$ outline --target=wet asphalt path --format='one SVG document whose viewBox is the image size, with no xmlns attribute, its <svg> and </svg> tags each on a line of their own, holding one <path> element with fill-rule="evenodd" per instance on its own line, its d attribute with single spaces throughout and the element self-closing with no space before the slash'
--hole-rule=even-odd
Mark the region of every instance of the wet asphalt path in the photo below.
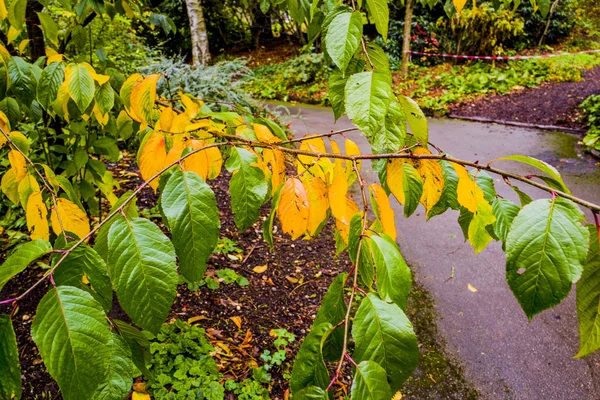
<svg viewBox="0 0 600 400">
<path fill-rule="evenodd" d="M 400 204 L 392 200 L 395 209 L 399 245 L 405 258 L 415 273 L 415 278 L 431 292 L 436 301 L 439 330 L 447 344 L 448 352 L 463 363 L 466 376 L 480 391 L 485 399 L 557 399 L 600 400 L 600 355 L 582 359 L 574 359 L 578 346 L 578 337 L 574 290 L 564 303 L 535 317 L 530 324 L 507 285 L 505 278 L 505 259 L 500 243 L 493 243 L 477 256 L 470 245 L 463 242 L 461 230 L 457 222 L 458 213 L 451 210 L 426 222 L 422 205 L 411 218 L 404 218 Z M 586 156 L 581 157 L 576 145 L 577 139 L 569 135 L 518 128 L 442 119 L 430 119 L 430 141 L 453 156 L 483 163 L 503 155 L 522 154 L 542 159 L 557 167 L 575 195 L 594 202 L 600 202 L 600 167 L 595 166 L 596 161 Z M 288 108 L 294 116 L 291 126 L 298 138 L 307 133 L 320 133 L 352 126 L 346 118 L 334 123 L 332 111 L 327 108 L 303 106 Z M 497 192 L 502 196 L 518 203 L 516 195 L 501 179 L 495 177 Z M 363 153 L 370 152 L 366 139 L 357 131 L 345 135 L 358 143 Z M 514 163 L 504 162 L 495 166 L 523 174 L 534 172 Z M 376 176 L 366 162 L 362 167 L 367 179 L 374 182 Z M 542 191 L 526 189 L 533 199 L 546 196 Z M 469 283 L 477 292 L 468 289 Z M 588 211 L 588 221 L 592 220 Z"/>
</svg>

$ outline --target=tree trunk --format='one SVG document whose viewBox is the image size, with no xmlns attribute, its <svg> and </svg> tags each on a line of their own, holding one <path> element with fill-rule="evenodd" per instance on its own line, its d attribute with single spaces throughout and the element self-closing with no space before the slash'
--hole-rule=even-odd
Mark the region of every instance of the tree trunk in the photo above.
<svg viewBox="0 0 600 400">
<path fill-rule="evenodd" d="M 403 51 L 402 54 L 402 63 L 401 72 L 402 76 L 407 76 L 408 72 L 408 65 L 410 57 L 411 28 L 412 23 L 413 5 L 413 0 L 406 0 L 405 20 L 404 25 Z"/>
<path fill-rule="evenodd" d="M 41 29 L 41 24 L 37 12 L 41 12 L 43 9 L 43 5 L 35 0 L 35 2 L 29 1 L 26 7 L 26 25 L 28 37 L 30 41 L 30 49 L 32 62 L 34 62 L 40 57 L 45 56 L 45 46 L 43 33 Z"/>
<path fill-rule="evenodd" d="M 547 23 L 546 24 L 545 29 L 541 37 L 539 42 L 538 47 L 541 47 L 544 41 L 549 29 L 551 23 L 551 19 L 556 7 L 557 7 L 559 0 L 555 0 L 552 5 L 549 12 L 548 17 Z"/>
<path fill-rule="evenodd" d="M 192 46 L 193 66 L 206 65 L 210 62 L 211 58 L 209 50 L 207 30 L 202 7 L 201 0 L 186 0 L 187 9 L 190 25 Z"/>
</svg>

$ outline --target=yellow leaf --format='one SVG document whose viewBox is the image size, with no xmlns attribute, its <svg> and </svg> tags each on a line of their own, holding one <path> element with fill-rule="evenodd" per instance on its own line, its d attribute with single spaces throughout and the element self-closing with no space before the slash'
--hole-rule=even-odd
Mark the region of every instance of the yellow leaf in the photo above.
<svg viewBox="0 0 600 400">
<path fill-rule="evenodd" d="M 87 215 L 76 205 L 69 200 L 58 197 L 56 207 L 52 209 L 51 217 L 52 227 L 55 234 L 59 235 L 64 230 L 67 232 L 72 232 L 80 238 L 85 237 L 90 231 L 89 221 Z"/>
<path fill-rule="evenodd" d="M 279 150 L 264 149 L 263 154 L 264 162 L 271 166 L 271 174 L 272 190 L 273 194 L 285 181 L 286 177 L 285 155 Z"/>
<path fill-rule="evenodd" d="M 151 400 L 151 398 L 149 394 L 142 393 L 136 392 L 134 391 L 132 395 L 132 400 Z M 125 4 L 124 2 L 123 4 Z"/>
<path fill-rule="evenodd" d="M 15 150 L 11 150 L 8 154 L 8 158 L 11 166 L 15 173 L 15 180 L 18 182 L 22 180 L 27 174 L 27 163 L 23 155 L 19 151 Z"/>
<path fill-rule="evenodd" d="M 173 121 L 177 114 L 174 112 L 172 108 L 168 107 L 162 110 L 159 120 L 159 126 L 156 130 L 170 131 L 173 124 Z"/>
<path fill-rule="evenodd" d="M 146 181 L 148 180 L 161 170 L 165 166 L 166 152 L 166 148 L 164 136 L 158 133 L 152 133 L 149 139 L 147 140 L 140 156 L 139 167 L 142 178 Z M 155 190 L 158 188 L 158 180 L 156 179 L 149 183 L 149 186 Z"/>
<path fill-rule="evenodd" d="M 306 232 L 308 226 L 309 210 L 309 205 L 306 190 L 300 180 L 296 178 L 289 178 L 286 182 L 282 190 L 279 205 L 277 210 L 277 214 L 281 222 L 283 232 L 290 234 L 292 240 L 296 240 Z"/>
<path fill-rule="evenodd" d="M 171 126 L 171 132 L 176 133 L 184 133 L 189 125 L 190 123 L 188 118 L 186 114 L 177 114 L 173 119 Z"/>
<path fill-rule="evenodd" d="M 345 139 L 345 145 L 346 155 L 354 156 L 359 155 L 361 154 L 359 148 L 356 144 L 356 143 L 349 139 Z M 347 165 L 347 169 L 349 170 L 353 167 L 353 163 L 349 160 L 346 161 Z M 361 161 L 357 161 L 357 164 L 359 171 L 361 166 Z"/>
<path fill-rule="evenodd" d="M 18 46 L 19 53 L 21 54 L 24 52 L 30 41 L 29 39 L 25 39 L 20 42 Z"/>
<path fill-rule="evenodd" d="M 192 119 L 196 117 L 200 111 L 201 107 L 201 105 L 200 105 L 193 100 L 188 96 L 183 94 L 181 94 L 181 100 L 184 106 L 185 110 L 186 113 L 189 119 Z"/>
<path fill-rule="evenodd" d="M 98 74 L 93 67 L 89 64 L 85 62 L 78 64 L 83 67 L 89 72 L 92 77 L 100 86 L 109 81 L 110 77 L 110 76 L 106 75 Z"/>
<path fill-rule="evenodd" d="M 468 0 L 453 0 L 453 3 L 455 8 L 457 12 L 457 14 L 461 14 L 460 13 L 464 7 L 467 1 Z"/>
<path fill-rule="evenodd" d="M 315 138 L 309 139 L 302 141 L 299 149 L 304 151 L 315 152 L 319 152 L 323 153 L 326 152 L 325 144 L 322 138 L 318 137 L 319 138 Z M 298 158 L 302 163 L 306 165 L 310 165 L 316 162 L 317 160 L 316 158 L 311 156 L 305 155 L 299 155 Z M 307 135 L 303 137 L 305 138 L 310 137 L 314 135 Z"/>
<path fill-rule="evenodd" d="M 230 317 L 230 318 L 238 328 L 239 329 L 241 329 L 242 324 L 242 320 L 241 317 L 237 316 L 233 316 L 235 317 Z"/>
<path fill-rule="evenodd" d="M 130 100 L 131 108 L 140 121 L 148 126 L 152 121 L 153 110 L 156 98 L 156 84 L 160 76 L 159 74 L 153 74 L 140 81 L 135 83 L 131 91 Z"/>
<path fill-rule="evenodd" d="M 3 113 L 5 112 L 0 111 L 0 130 L 1 128 L 0 137 L 0 147 L 1 147 L 8 142 L 6 138 L 5 133 L 7 136 L 10 132 L 10 123 L 7 116 Z"/>
<path fill-rule="evenodd" d="M 28 230 L 31 232 L 31 240 L 40 239 L 49 240 L 49 226 L 47 218 L 48 214 L 46 206 L 43 200 L 41 191 L 38 191 L 31 194 L 27 202 L 26 217 Z"/>
<path fill-rule="evenodd" d="M 8 12 L 6 7 L 5 0 L 0 0 L 0 18 L 1 20 L 5 20 L 8 16 Z"/>
<path fill-rule="evenodd" d="M 163 168 L 166 167 L 176 161 L 181 157 L 183 150 L 187 147 L 185 143 L 177 143 L 170 149 L 166 157 Z"/>
<path fill-rule="evenodd" d="M 202 177 L 203 180 L 212 179 L 216 178 L 220 173 L 222 165 L 222 156 L 220 151 L 217 147 L 213 147 L 198 152 L 185 159 L 182 164 L 183 169 L 189 171 L 193 171 Z M 203 140 L 191 139 L 186 142 L 186 146 L 196 150 L 206 146 L 208 143 Z"/>
<path fill-rule="evenodd" d="M 391 237 L 395 242 L 396 238 L 395 215 L 393 209 L 391 208 L 389 199 L 383 188 L 378 184 L 371 184 L 370 188 L 375 204 L 376 213 L 383 227 L 383 232 Z"/>
<path fill-rule="evenodd" d="M 253 268 L 253 272 L 257 273 L 258 274 L 264 273 L 268 268 L 268 266 L 266 263 L 265 265 L 259 266 L 257 266 Z"/>
<path fill-rule="evenodd" d="M 125 109 L 131 118 L 137 122 L 141 122 L 140 118 L 135 112 L 131 106 L 131 94 L 134 86 L 144 80 L 143 76 L 138 73 L 135 73 L 128 77 L 122 85 L 120 91 L 120 97 L 123 102 Z"/>
<path fill-rule="evenodd" d="M 15 171 L 11 167 L 2 177 L 1 184 L 0 184 L 2 192 L 6 195 L 11 202 L 16 205 L 19 204 L 19 197 L 18 188 L 19 184 L 15 178 Z"/>
<path fill-rule="evenodd" d="M 31 194 L 41 190 L 37 181 L 31 174 L 27 174 L 22 180 L 18 182 L 18 192 L 20 203 L 25 211 L 27 207 L 28 200 Z"/>
<path fill-rule="evenodd" d="M 467 286 L 470 291 L 474 293 L 476 293 L 479 291 L 476 288 L 469 283 L 468 284 Z"/>
<path fill-rule="evenodd" d="M 314 236 L 318 231 L 320 227 L 327 217 L 327 212 L 329 208 L 329 202 L 327 188 L 325 183 L 321 178 L 308 175 L 302 180 L 308 196 L 309 210 L 308 228 L 307 229 L 309 235 Z"/>
<path fill-rule="evenodd" d="M 483 192 L 470 177 L 466 169 L 461 165 L 452 162 L 452 164 L 458 176 L 457 193 L 457 200 L 461 206 L 465 207 L 468 210 L 474 214 L 477 210 L 477 203 L 480 201 L 485 201 Z"/>
<path fill-rule="evenodd" d="M 386 182 L 388 187 L 392 193 L 396 198 L 400 204 L 405 205 L 405 195 L 403 185 L 403 165 L 406 161 L 402 159 L 392 159 L 388 161 L 386 168 Z"/>
<path fill-rule="evenodd" d="M 253 124 L 251 124 L 253 128 L 257 138 L 260 142 L 269 143 L 274 143 L 282 141 L 278 138 L 279 137 L 274 136 L 269 128 L 264 125 L 252 123 Z"/>
<path fill-rule="evenodd" d="M 11 44 L 15 39 L 17 39 L 21 31 L 20 29 L 16 29 L 14 26 L 10 26 L 7 36 L 7 44 Z"/>
<path fill-rule="evenodd" d="M 350 224 L 351 219 L 359 210 L 357 203 L 353 200 L 348 198 L 345 199 L 346 203 L 346 214 L 340 218 L 336 218 L 336 227 L 338 230 L 345 243 L 348 244 L 348 240 Z"/>
<path fill-rule="evenodd" d="M 426 209 L 426 213 L 440 200 L 444 186 L 444 181 L 442 169 L 437 160 L 430 160 L 424 159 L 417 161 L 415 166 L 423 182 L 423 192 L 420 201 Z M 432 154 L 427 148 L 418 148 L 414 150 L 414 154 L 418 155 L 425 154 Z"/>
</svg>

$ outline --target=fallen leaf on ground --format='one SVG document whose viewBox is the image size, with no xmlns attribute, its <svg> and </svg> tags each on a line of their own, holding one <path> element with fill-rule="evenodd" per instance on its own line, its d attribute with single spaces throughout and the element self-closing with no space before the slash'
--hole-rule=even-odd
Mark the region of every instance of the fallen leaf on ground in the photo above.
<svg viewBox="0 0 600 400">
<path fill-rule="evenodd" d="M 230 318 L 235 324 L 238 328 L 239 329 L 241 329 L 242 321 L 241 317 L 237 316 L 233 316 L 235 317 L 230 317 Z"/>
<path fill-rule="evenodd" d="M 205 316 L 201 315 L 199 316 L 197 316 L 189 318 L 187 321 L 188 324 L 192 324 L 195 322 L 202 320 L 209 320 L 211 319 Z"/>
<path fill-rule="evenodd" d="M 469 283 L 468 285 L 468 289 L 474 293 L 476 293 L 479 291 L 476 288 Z"/>
<path fill-rule="evenodd" d="M 268 267 L 266 263 L 265 265 L 253 267 L 253 271 L 258 274 L 263 273 L 267 270 Z"/>
</svg>

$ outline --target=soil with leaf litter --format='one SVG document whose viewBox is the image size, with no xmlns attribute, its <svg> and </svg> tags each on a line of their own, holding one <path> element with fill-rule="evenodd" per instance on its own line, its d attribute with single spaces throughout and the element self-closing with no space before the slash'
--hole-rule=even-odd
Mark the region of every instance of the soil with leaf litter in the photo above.
<svg viewBox="0 0 600 400">
<path fill-rule="evenodd" d="M 582 119 L 582 115 L 578 107 L 588 96 L 600 94 L 600 66 L 583 72 L 583 80 L 578 82 L 546 83 L 537 88 L 532 88 L 515 91 L 507 95 L 492 95 L 461 103 L 452 107 L 450 114 L 457 117 L 481 117 L 499 121 L 505 121 L 518 122 L 537 125 L 551 125 L 569 128 L 584 129 L 586 123 Z"/>
<path fill-rule="evenodd" d="M 287 361 L 280 367 L 272 368 L 271 399 L 287 399 L 289 395 L 288 382 L 282 375 L 291 373 L 292 361 L 311 325 L 323 296 L 336 275 L 351 267 L 346 252 L 336 256 L 331 221 L 315 241 L 298 240 L 294 242 L 283 236 L 276 222 L 273 251 L 262 239 L 261 223 L 268 216 L 269 208 L 265 205 L 259 222 L 245 232 L 240 232 L 233 223 L 228 187 L 229 175 L 225 170 L 220 177 L 210 183 L 216 195 L 221 214 L 221 237 L 233 240 L 242 253 L 213 254 L 208 263 L 207 276 L 214 277 L 217 270 L 230 268 L 248 280 L 248 286 L 221 283 L 218 289 L 212 290 L 205 285 L 193 292 L 185 285 L 180 285 L 167 322 L 179 319 L 205 327 L 208 340 L 216 347 L 215 358 L 224 377 L 240 381 L 252 375 L 252 368 L 264 364 L 259 356 L 265 349 L 274 350 L 272 329 L 284 328 L 295 335 L 297 340 L 289 345 Z M 421 352 L 420 366 L 402 390 L 405 399 L 477 399 L 479 394 L 464 378 L 460 364 L 444 355 L 444 341 L 439 338 L 436 327 L 436 317 L 432 297 L 416 283 L 409 298 L 408 315 L 415 327 Z M 36 307 L 47 290 L 48 284 L 44 283 L 19 303 L 13 319 L 19 350 L 23 380 L 23 399 L 61 399 L 58 387 L 46 371 L 30 333 Z M 43 262 L 31 266 L 26 271 L 10 281 L 0 293 L 0 299 L 5 299 L 22 293 L 45 273 Z M 127 157 L 120 162 L 109 166 L 121 183 L 119 194 L 134 188 L 142 182 L 132 159 Z M 140 211 L 160 224 L 160 218 L 154 214 L 157 196 L 147 187 L 138 198 L 137 204 Z M 347 367 L 336 392 L 337 399 L 351 388 L 350 369 Z M 116 306 L 111 316 L 126 319 L 115 300 Z M 12 306 L 0 306 L 0 313 L 11 313 Z"/>
</svg>

